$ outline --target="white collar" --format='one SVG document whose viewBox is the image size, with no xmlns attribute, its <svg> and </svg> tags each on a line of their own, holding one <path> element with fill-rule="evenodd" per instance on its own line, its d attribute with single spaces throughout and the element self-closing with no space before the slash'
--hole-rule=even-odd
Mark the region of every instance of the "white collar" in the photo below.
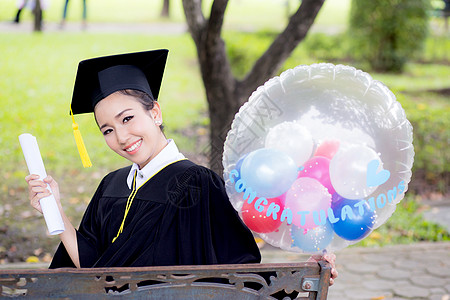
<svg viewBox="0 0 450 300">
<path fill-rule="evenodd" d="M 139 170 L 139 166 L 134 162 L 127 178 L 127 183 L 130 190 L 132 185 L 133 180 L 134 172 L 137 171 L 136 182 L 136 187 L 139 187 L 162 169 L 168 165 L 174 162 L 186 158 L 182 153 L 180 153 L 175 143 L 172 139 L 168 139 L 168 144 L 162 149 L 160 153 L 155 156 L 145 167 Z"/>
</svg>

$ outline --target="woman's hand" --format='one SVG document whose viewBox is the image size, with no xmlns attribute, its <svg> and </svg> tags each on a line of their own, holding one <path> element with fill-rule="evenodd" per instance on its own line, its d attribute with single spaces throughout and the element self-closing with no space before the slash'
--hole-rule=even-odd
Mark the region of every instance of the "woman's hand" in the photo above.
<svg viewBox="0 0 450 300">
<path fill-rule="evenodd" d="M 334 280 L 338 277 L 338 273 L 336 269 L 335 261 L 336 259 L 336 255 L 332 253 L 325 253 L 324 255 L 316 254 L 318 255 L 313 255 L 307 260 L 310 262 L 318 262 L 322 260 L 324 260 L 331 264 L 331 273 L 330 282 L 329 286 L 332 286 L 334 284 Z"/>
<path fill-rule="evenodd" d="M 25 181 L 26 180 L 28 184 L 30 205 L 41 213 L 42 213 L 42 209 L 39 201 L 43 198 L 50 196 L 53 191 L 53 195 L 61 211 L 60 197 L 59 192 L 59 188 L 57 183 L 51 176 L 47 176 L 43 181 L 39 180 L 39 176 L 35 174 L 32 174 L 25 177 Z M 51 191 L 47 188 L 47 184 L 50 184 Z"/>
<path fill-rule="evenodd" d="M 77 235 L 75 229 L 63 211 L 60 199 L 59 187 L 56 181 L 51 176 L 47 176 L 43 181 L 39 179 L 38 175 L 33 174 L 25 177 L 28 184 L 29 194 L 29 198 L 31 206 L 42 213 L 42 209 L 39 200 L 49 196 L 53 193 L 53 195 L 56 201 L 64 223 L 65 230 L 59 236 L 73 262 L 77 268 L 80 268 L 80 263 L 78 249 Z M 51 191 L 48 190 L 47 183 L 50 187 Z"/>
</svg>

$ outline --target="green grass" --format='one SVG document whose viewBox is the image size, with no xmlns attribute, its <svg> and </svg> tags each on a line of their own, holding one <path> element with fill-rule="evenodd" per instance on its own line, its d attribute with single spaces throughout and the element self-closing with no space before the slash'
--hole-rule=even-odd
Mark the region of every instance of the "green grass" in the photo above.
<svg viewBox="0 0 450 300">
<path fill-rule="evenodd" d="M 22 34 L 20 38 L 14 34 L 1 34 L 2 43 L 0 49 L 3 58 L 1 65 L 2 79 L 0 83 L 2 107 L 0 112 L 2 137 L 2 142 L 13 147 L 2 147 L 0 154 L 2 165 L 11 160 L 18 164 L 22 160 L 21 151 L 17 143 L 17 136 L 24 132 L 29 132 L 37 136 L 49 167 L 60 166 L 64 168 L 69 160 L 72 167 L 77 160 L 73 140 L 69 110 L 74 79 L 78 62 L 82 59 L 102 55 L 167 47 L 171 50 L 160 98 L 164 111 L 164 119 L 169 132 L 190 126 L 193 121 L 198 119 L 198 113 L 206 108 L 201 83 L 195 62 L 195 54 L 193 45 L 188 35 L 177 37 L 163 37 L 143 35 L 85 34 L 72 34 L 56 33 L 42 35 Z M 90 153 L 95 164 L 105 164 L 109 161 L 104 154 L 106 147 L 91 115 L 82 115 L 77 118 Z"/>
<path fill-rule="evenodd" d="M 450 83 L 450 69 L 449 65 L 434 63 L 425 64 L 412 63 L 408 64 L 404 73 L 400 74 L 373 74 L 373 78 L 389 84 L 389 87 L 394 90 L 401 91 L 417 92 L 421 91 L 440 90 L 438 89 L 448 88 Z M 442 102 L 448 104 L 448 100 L 442 99 Z"/>
</svg>

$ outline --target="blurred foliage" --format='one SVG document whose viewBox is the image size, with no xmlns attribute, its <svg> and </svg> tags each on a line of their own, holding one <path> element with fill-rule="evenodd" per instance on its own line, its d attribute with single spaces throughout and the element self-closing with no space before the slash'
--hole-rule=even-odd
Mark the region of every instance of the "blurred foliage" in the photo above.
<svg viewBox="0 0 450 300">
<path fill-rule="evenodd" d="M 306 38 L 302 47 L 304 47 L 306 52 L 310 57 L 318 59 L 322 61 L 331 62 L 340 62 L 342 63 L 349 60 L 348 54 L 350 49 L 349 37 L 345 34 L 328 35 L 324 33 L 318 33 L 310 35 Z"/>
<path fill-rule="evenodd" d="M 253 65 L 258 57 L 259 58 L 270 45 L 275 36 L 275 33 L 268 31 L 259 31 L 255 33 L 245 33 L 232 31 L 234 32 L 227 32 L 223 35 L 226 42 L 227 55 L 230 62 L 233 73 L 237 78 L 243 78 Z"/>
<path fill-rule="evenodd" d="M 450 142 L 450 112 L 449 107 L 435 107 L 424 102 L 416 103 L 407 99 L 407 95 L 399 93 L 398 98 L 407 112 L 407 116 L 413 127 L 415 156 L 414 161 L 413 172 L 418 172 L 422 171 L 425 180 L 429 185 L 434 187 L 434 190 L 443 193 L 448 193 L 450 181 L 450 152 L 448 149 Z"/>
<path fill-rule="evenodd" d="M 352 36 L 354 54 L 356 58 L 369 62 L 372 69 L 376 71 L 387 72 L 401 72 L 406 62 L 417 54 L 423 47 L 424 42 L 428 32 L 428 13 L 431 7 L 429 0 L 353 0 L 351 5 L 349 29 Z"/>
<path fill-rule="evenodd" d="M 347 56 L 348 50 L 348 38 L 345 34 L 329 35 L 322 33 L 313 33 L 306 37 L 287 60 L 283 68 L 280 72 L 300 64 L 310 64 L 316 62 L 342 62 L 348 60 Z M 271 31 L 260 31 L 252 33 L 238 32 L 227 32 L 224 36 L 226 43 L 228 57 L 234 74 L 239 79 L 243 78 L 257 60 L 266 50 L 276 36 L 276 33 Z"/>
<path fill-rule="evenodd" d="M 439 35 L 437 36 L 432 36 L 426 40 L 425 49 L 421 56 L 419 57 L 420 61 L 427 63 L 433 62 L 438 63 L 448 64 L 450 61 L 450 36 L 445 37 L 445 35 Z"/>
</svg>

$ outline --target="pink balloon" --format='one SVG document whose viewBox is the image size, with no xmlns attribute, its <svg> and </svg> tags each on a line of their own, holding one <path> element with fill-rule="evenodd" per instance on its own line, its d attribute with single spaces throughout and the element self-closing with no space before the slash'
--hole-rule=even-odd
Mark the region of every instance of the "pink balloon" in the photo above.
<svg viewBox="0 0 450 300">
<path fill-rule="evenodd" d="M 332 159 L 339 149 L 340 143 L 338 140 L 324 140 L 318 147 L 314 155 L 317 156 L 322 156 L 327 158 Z"/>
<path fill-rule="evenodd" d="M 330 177 L 329 172 L 330 159 L 320 156 L 315 156 L 308 160 L 303 166 L 303 170 L 299 172 L 298 178 L 302 177 L 306 177 L 313 178 L 319 181 L 324 187 L 328 189 L 328 191 L 331 195 L 335 193 L 335 190 L 332 185 Z"/>
<path fill-rule="evenodd" d="M 293 223 L 299 227 L 306 229 L 314 228 L 318 226 L 317 221 L 324 222 L 328 214 L 328 209 L 331 205 L 331 196 L 327 189 L 318 181 L 316 179 L 305 177 L 301 177 L 296 180 L 286 194 L 286 199 L 285 206 L 291 210 L 293 214 Z"/>
</svg>

